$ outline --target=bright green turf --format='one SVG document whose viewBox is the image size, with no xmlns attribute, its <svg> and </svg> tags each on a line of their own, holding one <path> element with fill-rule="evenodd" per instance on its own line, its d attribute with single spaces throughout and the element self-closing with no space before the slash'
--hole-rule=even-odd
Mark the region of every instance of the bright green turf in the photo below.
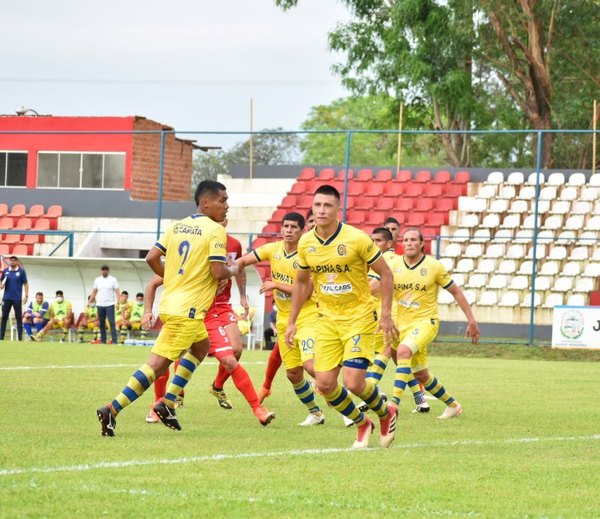
<svg viewBox="0 0 600 519">
<path fill-rule="evenodd" d="M 230 381 L 225 387 L 235 407 L 232 411 L 221 410 L 206 390 L 217 368 L 212 360 L 195 374 L 179 416 L 185 430 L 178 432 L 144 422 L 152 391 L 119 415 L 116 438 L 102 438 L 94 410 L 119 393 L 131 373 L 146 359 L 150 349 L 139 347 L 1 342 L 0 347 L 0 514 L 1 518 L 42 517 L 309 517 L 397 517 L 401 515 L 416 517 L 598 517 L 600 480 L 600 364 L 593 362 L 558 362 L 433 356 L 430 367 L 464 406 L 464 416 L 447 422 L 436 419 L 443 406 L 436 402 L 430 415 L 412 415 L 410 397 L 402 403 L 397 441 L 387 451 L 376 446 L 377 436 L 372 437 L 370 450 L 358 452 L 348 451 L 354 436 L 332 409 L 326 409 L 326 426 L 299 428 L 296 424 L 307 415 L 280 371 L 267 405 L 278 417 L 268 428 L 261 428 Z M 244 358 L 256 386 L 261 384 L 268 352 L 245 352 Z M 19 366 L 99 366 L 112 364 L 126 366 L 71 369 L 4 369 Z M 385 375 L 383 387 L 390 395 L 393 378 L 391 370 Z M 109 462 L 138 464 L 108 468 L 97 466 Z"/>
</svg>

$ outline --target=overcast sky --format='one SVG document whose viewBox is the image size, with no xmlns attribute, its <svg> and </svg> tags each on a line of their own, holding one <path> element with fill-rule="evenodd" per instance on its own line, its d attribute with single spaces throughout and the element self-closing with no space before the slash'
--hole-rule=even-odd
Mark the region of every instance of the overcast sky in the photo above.
<svg viewBox="0 0 600 519">
<path fill-rule="evenodd" d="M 0 75 L 0 113 L 13 114 L 23 106 L 34 109 L 41 114 L 100 116 L 140 115 L 183 130 L 235 131 L 248 129 L 250 98 L 254 103 L 254 129 L 280 127 L 297 130 L 312 106 L 328 103 L 347 94 L 330 71 L 331 65 L 342 58 L 327 51 L 327 34 L 338 22 L 349 18 L 346 9 L 334 0 L 302 0 L 297 8 L 285 13 L 270 0 L 179 0 L 175 2 L 152 0 L 106 0 L 99 2 L 80 0 L 0 0 L 2 27 L 0 34 L 0 55 L 3 66 Z M 212 139 L 197 139 L 208 144 Z"/>
</svg>

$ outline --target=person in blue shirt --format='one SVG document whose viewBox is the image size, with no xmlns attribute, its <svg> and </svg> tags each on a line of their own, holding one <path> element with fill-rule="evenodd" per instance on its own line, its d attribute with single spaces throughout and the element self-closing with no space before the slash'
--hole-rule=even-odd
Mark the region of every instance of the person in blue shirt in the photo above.
<svg viewBox="0 0 600 519">
<path fill-rule="evenodd" d="M 31 301 L 23 314 L 23 324 L 29 340 L 33 341 L 33 326 L 35 326 L 36 333 L 41 331 L 49 321 L 50 317 L 50 306 L 49 302 L 44 300 L 44 296 L 42 292 L 37 292 L 34 300 Z"/>
<path fill-rule="evenodd" d="M 18 341 L 21 341 L 23 332 L 22 319 L 22 305 L 26 304 L 29 296 L 29 288 L 26 273 L 16 256 L 9 257 L 9 266 L 3 270 L 0 279 L 0 289 L 4 290 L 2 305 L 2 314 L 0 332 L 0 340 L 4 340 L 8 320 L 11 309 L 14 309 L 17 326 Z M 25 293 L 23 294 L 23 288 Z"/>
</svg>

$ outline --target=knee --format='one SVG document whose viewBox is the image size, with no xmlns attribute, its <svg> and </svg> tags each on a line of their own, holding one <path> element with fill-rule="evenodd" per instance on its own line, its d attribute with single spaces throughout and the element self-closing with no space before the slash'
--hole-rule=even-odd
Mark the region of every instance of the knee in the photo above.
<svg viewBox="0 0 600 519">
<path fill-rule="evenodd" d="M 323 395 L 327 395 L 331 393 L 336 389 L 337 385 L 337 381 L 321 380 L 317 379 L 317 388 L 319 392 Z"/>
<path fill-rule="evenodd" d="M 226 371 L 230 373 L 232 371 L 233 371 L 238 364 L 236 359 L 234 355 L 221 359 L 220 358 L 220 362 L 223 367 Z"/>
<path fill-rule="evenodd" d="M 397 360 L 404 359 L 410 359 L 412 356 L 412 350 L 407 346 L 403 345 L 399 345 L 396 351 L 396 358 Z"/>
<path fill-rule="evenodd" d="M 301 381 L 303 377 L 302 369 L 300 368 L 295 368 L 287 370 L 287 377 L 290 382 L 294 384 L 301 382 Z"/>
<path fill-rule="evenodd" d="M 413 373 L 413 374 L 415 378 L 416 379 L 423 384 L 430 378 L 430 375 L 427 369 L 416 372 Z"/>
</svg>

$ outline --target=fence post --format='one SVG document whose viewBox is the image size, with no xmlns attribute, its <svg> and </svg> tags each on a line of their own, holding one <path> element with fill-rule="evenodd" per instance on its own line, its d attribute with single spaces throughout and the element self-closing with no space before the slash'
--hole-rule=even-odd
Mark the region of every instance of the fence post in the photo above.
<svg viewBox="0 0 600 519">
<path fill-rule="evenodd" d="M 157 217 L 157 223 L 156 240 L 160 239 L 161 230 L 162 208 L 163 185 L 164 177 L 164 170 L 165 148 L 165 132 L 166 131 L 162 130 L 160 136 L 160 151 L 159 174 L 158 196 Z"/>
<path fill-rule="evenodd" d="M 351 140 L 352 132 L 347 130 L 346 135 L 345 165 L 344 188 L 343 202 L 342 213 L 342 222 L 346 223 L 347 211 L 347 200 L 348 192 L 349 176 L 350 156 Z"/>
</svg>

